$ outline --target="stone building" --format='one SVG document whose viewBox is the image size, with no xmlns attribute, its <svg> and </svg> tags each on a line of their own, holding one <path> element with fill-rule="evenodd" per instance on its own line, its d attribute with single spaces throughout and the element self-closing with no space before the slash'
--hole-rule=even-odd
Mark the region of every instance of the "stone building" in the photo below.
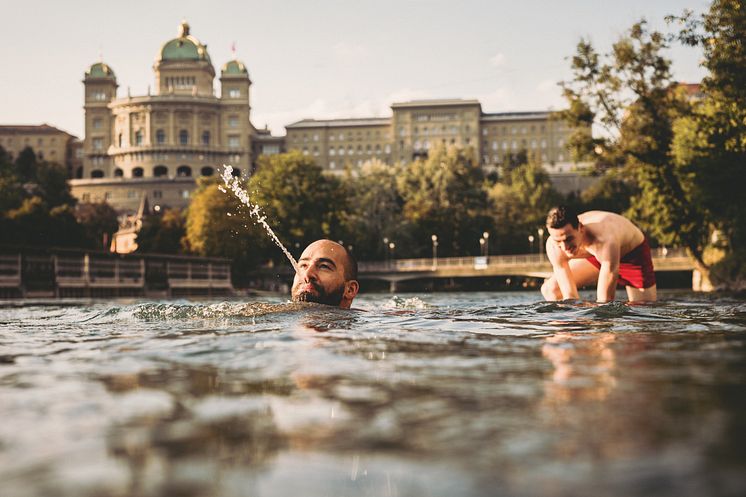
<svg viewBox="0 0 746 497">
<path fill-rule="evenodd" d="M 80 159 L 76 152 L 79 148 L 81 143 L 75 136 L 47 124 L 40 125 L 0 125 L 0 146 L 13 157 L 17 157 L 20 152 L 27 147 L 32 148 L 39 159 L 60 164 L 66 167 L 69 176 L 80 165 Z"/>
<path fill-rule="evenodd" d="M 497 113 L 484 113 L 478 100 L 449 99 L 413 101 L 391 104 L 392 116 L 384 118 L 340 119 L 325 120 L 305 119 L 287 126 L 286 146 L 288 150 L 298 150 L 312 158 L 327 171 L 340 172 L 347 166 L 357 167 L 374 158 L 386 163 L 404 162 L 427 156 L 428 150 L 437 144 L 471 147 L 477 154 L 479 163 L 487 169 L 496 168 L 508 161 L 510 156 L 524 150 L 543 164 L 549 172 L 566 172 L 581 166 L 571 161 L 565 146 L 571 131 L 562 121 L 553 119 L 549 111 Z"/>
<path fill-rule="evenodd" d="M 82 201 L 106 201 L 122 212 L 136 212 L 144 194 L 148 196 L 153 207 L 186 207 L 197 176 L 212 176 L 221 164 L 231 164 L 238 175 L 249 173 L 254 160 L 253 137 L 259 133 L 250 121 L 250 78 L 245 65 L 235 58 L 222 66 L 219 77 L 219 96 L 214 89 L 215 70 L 206 46 L 190 34 L 190 26 L 184 21 L 179 27 L 179 36 L 164 43 L 158 52 L 154 63 L 155 91 L 146 95 L 117 97 L 118 82 L 113 69 L 103 62 L 93 64 L 86 73 L 83 82 L 85 90 L 85 137 L 82 150 L 83 159 L 71 183 L 72 193 Z"/>
</svg>

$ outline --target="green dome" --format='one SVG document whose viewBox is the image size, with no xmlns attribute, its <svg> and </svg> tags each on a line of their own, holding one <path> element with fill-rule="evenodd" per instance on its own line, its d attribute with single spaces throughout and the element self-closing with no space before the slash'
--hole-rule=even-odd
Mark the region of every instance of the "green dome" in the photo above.
<svg viewBox="0 0 746 497">
<path fill-rule="evenodd" d="M 106 64 L 102 62 L 98 62 L 90 66 L 90 67 L 86 73 L 86 77 L 91 78 L 115 78 L 114 71 Z"/>
<path fill-rule="evenodd" d="M 227 74 L 241 75 L 248 74 L 248 72 L 244 64 L 237 60 L 232 60 L 223 65 L 222 69 L 222 73 Z"/>
<path fill-rule="evenodd" d="M 179 29 L 179 37 L 166 42 L 161 48 L 158 59 L 161 61 L 180 61 L 189 60 L 198 61 L 202 60 L 210 62 L 209 54 L 207 52 L 207 47 L 194 37 L 189 35 L 189 26 L 187 22 L 182 22 Z"/>
</svg>

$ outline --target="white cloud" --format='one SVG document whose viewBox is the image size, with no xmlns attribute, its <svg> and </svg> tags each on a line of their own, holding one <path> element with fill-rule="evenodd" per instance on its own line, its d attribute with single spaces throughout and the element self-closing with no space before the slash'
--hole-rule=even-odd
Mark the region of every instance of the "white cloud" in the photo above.
<svg viewBox="0 0 746 497">
<path fill-rule="evenodd" d="M 504 65 L 506 59 L 504 54 L 500 53 L 497 53 L 489 59 L 489 63 L 494 67 L 499 67 L 503 65 Z"/>
</svg>

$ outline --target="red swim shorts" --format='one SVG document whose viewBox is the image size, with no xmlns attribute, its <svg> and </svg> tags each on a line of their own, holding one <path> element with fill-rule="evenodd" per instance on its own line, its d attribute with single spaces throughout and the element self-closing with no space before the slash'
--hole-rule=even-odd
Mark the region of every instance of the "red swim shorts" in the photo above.
<svg viewBox="0 0 746 497">
<path fill-rule="evenodd" d="M 650 248 L 646 238 L 641 244 L 620 259 L 619 271 L 618 286 L 631 286 L 639 289 L 652 287 L 656 282 Z M 600 269 L 601 265 L 599 261 L 593 256 L 587 258 L 588 262 Z"/>
</svg>

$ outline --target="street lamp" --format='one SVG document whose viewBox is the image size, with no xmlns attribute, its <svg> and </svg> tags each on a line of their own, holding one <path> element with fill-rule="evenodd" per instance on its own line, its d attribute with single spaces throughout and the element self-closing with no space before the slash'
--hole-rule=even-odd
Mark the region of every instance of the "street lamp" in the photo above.
<svg viewBox="0 0 746 497">
<path fill-rule="evenodd" d="M 489 254 L 489 233 L 485 231 L 482 235 L 485 241 L 485 256 L 488 256 Z"/>
<path fill-rule="evenodd" d="M 388 249 L 389 239 L 386 237 L 383 238 L 384 250 L 384 258 L 387 263 L 388 261 Z"/>
<path fill-rule="evenodd" d="M 530 244 L 530 253 L 533 253 L 533 245 L 534 239 L 535 239 L 533 235 L 529 235 L 528 238 L 528 240 Z"/>
<path fill-rule="evenodd" d="M 433 260 L 432 267 L 434 271 L 437 267 L 437 255 L 438 239 L 437 235 L 433 234 L 434 235 L 431 235 L 432 246 Z"/>
<path fill-rule="evenodd" d="M 543 253 L 543 251 L 544 241 L 543 243 L 544 228 L 540 227 L 541 228 L 538 228 L 537 232 L 539 236 L 538 243 L 539 247 L 539 251 L 540 257 Z"/>
<path fill-rule="evenodd" d="M 480 248 L 480 255 L 484 256 L 484 252 L 485 244 L 486 242 L 484 238 L 480 238 L 479 240 Z"/>
<path fill-rule="evenodd" d="M 388 246 L 390 250 L 390 259 L 393 265 L 394 259 L 394 252 L 395 246 L 396 246 L 394 242 L 390 242 L 388 245 Z"/>
</svg>

